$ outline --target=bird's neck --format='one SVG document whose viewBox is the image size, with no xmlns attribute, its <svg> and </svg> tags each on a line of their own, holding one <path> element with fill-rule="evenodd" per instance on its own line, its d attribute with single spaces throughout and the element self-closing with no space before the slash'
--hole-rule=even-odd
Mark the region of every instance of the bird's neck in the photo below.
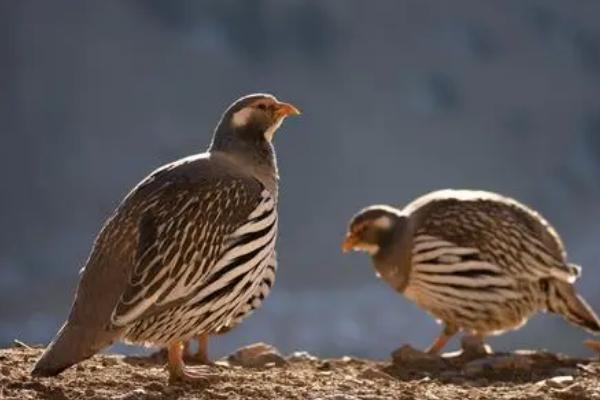
<svg viewBox="0 0 600 400">
<path fill-rule="evenodd" d="M 380 245 L 379 251 L 372 257 L 375 268 L 382 279 L 399 292 L 403 292 L 409 282 L 409 277 L 412 266 L 412 254 L 411 250 L 412 244 L 412 230 L 409 218 L 403 217 L 396 222 L 394 227 L 388 236 L 386 236 Z"/>
<path fill-rule="evenodd" d="M 260 181 L 275 196 L 277 195 L 278 183 L 279 177 L 276 156 L 274 148 L 271 143 L 263 139 L 254 141 L 230 140 L 218 140 L 217 135 L 209 148 L 209 152 L 219 152 L 236 165 L 244 172 L 253 176 Z"/>
</svg>

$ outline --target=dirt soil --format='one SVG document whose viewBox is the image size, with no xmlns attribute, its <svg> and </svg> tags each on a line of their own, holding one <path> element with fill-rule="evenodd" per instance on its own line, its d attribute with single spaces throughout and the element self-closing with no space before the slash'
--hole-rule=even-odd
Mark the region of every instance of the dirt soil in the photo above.
<svg viewBox="0 0 600 400">
<path fill-rule="evenodd" d="M 575 359 L 539 352 L 525 352 L 493 355 L 432 357 L 416 351 L 407 346 L 395 352 L 391 361 L 379 362 L 350 358 L 320 360 L 305 353 L 282 357 L 280 362 L 269 362 L 258 368 L 218 365 L 209 368 L 217 377 L 208 384 L 170 384 L 160 357 L 145 358 L 110 355 L 97 355 L 55 378 L 31 378 L 29 372 L 42 350 L 21 345 L 0 350 L 0 399 L 90 399 L 94 400 L 115 399 L 123 400 L 192 399 L 329 399 L 333 400 L 422 399 L 565 399 L 600 399 L 600 364 L 597 360 Z"/>
</svg>

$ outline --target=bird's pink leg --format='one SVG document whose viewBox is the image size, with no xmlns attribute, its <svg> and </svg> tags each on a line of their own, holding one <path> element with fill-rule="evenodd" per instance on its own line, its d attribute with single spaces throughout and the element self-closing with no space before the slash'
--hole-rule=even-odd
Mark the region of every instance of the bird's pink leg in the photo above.
<svg viewBox="0 0 600 400">
<path fill-rule="evenodd" d="M 446 324 L 442 332 L 430 347 L 428 348 L 427 353 L 433 355 L 438 355 L 441 351 L 446 345 L 451 338 L 456 334 L 458 330 L 454 327 L 450 325 Z"/>
<path fill-rule="evenodd" d="M 168 369 L 170 377 L 170 381 L 179 381 L 198 382 L 206 384 L 218 376 L 209 373 L 207 367 L 189 367 L 184 364 L 183 357 L 185 345 L 179 341 L 169 345 L 168 350 Z"/>
<path fill-rule="evenodd" d="M 196 353 L 192 357 L 193 361 L 200 364 L 211 365 L 213 364 L 208 355 L 208 351 L 209 335 L 206 333 L 197 336 L 198 344 L 198 349 Z"/>
</svg>

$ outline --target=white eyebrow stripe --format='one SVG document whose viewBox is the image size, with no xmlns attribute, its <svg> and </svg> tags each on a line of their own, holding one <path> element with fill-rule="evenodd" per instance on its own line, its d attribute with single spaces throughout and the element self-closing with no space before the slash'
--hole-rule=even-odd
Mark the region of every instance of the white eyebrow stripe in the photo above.
<svg viewBox="0 0 600 400">
<path fill-rule="evenodd" d="M 234 113 L 232 119 L 232 123 L 234 127 L 238 127 L 245 126 L 248 122 L 249 119 L 253 112 L 253 109 L 250 107 L 245 107 L 240 110 Z"/>
</svg>

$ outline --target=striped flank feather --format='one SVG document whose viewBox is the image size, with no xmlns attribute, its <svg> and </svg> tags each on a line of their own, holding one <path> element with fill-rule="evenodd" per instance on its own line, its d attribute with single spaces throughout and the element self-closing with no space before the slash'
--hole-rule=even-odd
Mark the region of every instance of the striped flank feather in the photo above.
<svg viewBox="0 0 600 400">
<path fill-rule="evenodd" d="M 409 283 L 404 293 L 410 299 L 440 319 L 474 331 L 482 331 L 499 333 L 506 329 L 519 327 L 524 322 L 523 316 L 535 312 L 537 305 L 535 300 L 531 305 L 525 298 L 523 288 L 499 267 L 493 263 L 481 260 L 478 249 L 470 247 L 461 247 L 432 236 L 420 235 L 414 239 L 411 274 Z M 505 311 L 507 302 L 517 311 L 511 315 Z"/>
<path fill-rule="evenodd" d="M 165 273 L 155 278 L 148 284 L 142 283 L 145 288 L 156 288 L 154 292 L 145 291 L 138 293 L 134 301 L 125 300 L 123 304 L 130 304 L 129 311 L 121 314 L 115 314 L 114 323 L 128 323 L 134 318 L 140 319 L 129 326 L 125 336 L 129 342 L 168 343 L 174 340 L 186 340 L 201 332 L 216 332 L 224 327 L 232 326 L 238 323 L 260 305 L 269 292 L 274 281 L 275 267 L 275 245 L 277 234 L 277 218 L 276 203 L 268 191 L 262 190 L 260 202 L 248 216 L 246 221 L 227 236 L 213 265 L 199 266 L 192 264 L 181 267 L 179 273 L 182 278 L 157 280 L 161 277 L 168 277 Z M 176 308 L 170 307 L 164 311 L 140 318 L 140 309 L 152 304 L 159 306 L 174 301 L 179 303 Z"/>
</svg>

